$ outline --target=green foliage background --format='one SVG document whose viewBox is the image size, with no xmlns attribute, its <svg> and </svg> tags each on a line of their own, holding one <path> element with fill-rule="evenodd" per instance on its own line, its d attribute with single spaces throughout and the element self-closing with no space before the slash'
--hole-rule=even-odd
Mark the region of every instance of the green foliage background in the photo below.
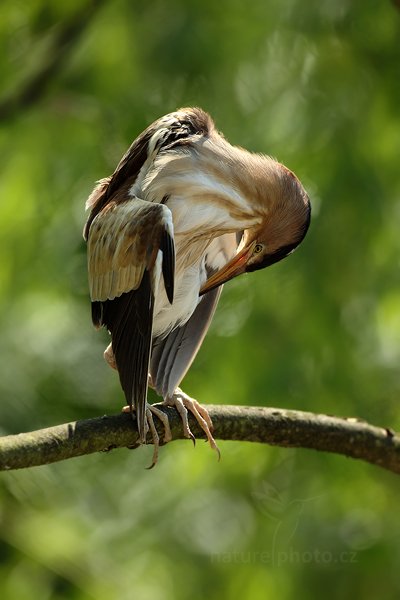
<svg viewBox="0 0 400 600">
<path fill-rule="evenodd" d="M 202 402 L 277 406 L 364 418 L 378 425 L 400 428 L 400 283 L 399 278 L 400 160 L 400 13 L 390 1 L 272 0 L 198 0 L 87 2 L 89 18 L 58 68 L 19 107 L 9 102 L 0 115 L 0 398 L 0 425 L 3 435 L 118 411 L 123 401 L 117 378 L 102 360 L 108 335 L 91 330 L 84 249 L 81 237 L 85 200 L 96 180 L 110 173 L 133 138 L 153 119 L 182 105 L 199 105 L 208 110 L 231 142 L 277 157 L 297 173 L 309 191 L 313 205 L 313 223 L 303 247 L 285 262 L 227 284 L 212 329 L 182 387 Z M 175 599 L 354 598 L 400 598 L 400 564 L 399 481 L 396 476 L 360 462 L 304 450 L 286 450 L 242 443 L 221 443 L 222 459 L 220 464 L 205 444 L 181 441 L 162 449 L 159 466 L 148 473 L 152 449 L 113 452 L 20 472 L 2 473 L 0 480 L 0 598 L 75 600 Z M 0 70 L 3 98 L 18 94 L 33 73 L 51 58 L 53 36 L 81 13 L 86 4 L 76 1 L 4 0 L 0 7 Z"/>
</svg>

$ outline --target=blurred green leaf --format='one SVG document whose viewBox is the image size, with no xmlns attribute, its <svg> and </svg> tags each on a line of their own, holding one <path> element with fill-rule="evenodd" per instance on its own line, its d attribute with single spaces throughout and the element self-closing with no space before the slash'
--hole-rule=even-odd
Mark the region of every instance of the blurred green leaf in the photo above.
<svg viewBox="0 0 400 600">
<path fill-rule="evenodd" d="M 129 144 L 153 119 L 182 105 L 199 105 L 209 111 L 230 141 L 277 157 L 295 171 L 308 187 L 313 205 L 313 223 L 303 246 L 286 262 L 227 284 L 211 330 L 182 387 L 202 402 L 274 405 L 364 418 L 382 426 L 399 428 L 400 281 L 399 276 L 400 155 L 399 12 L 390 1 L 353 3 L 348 0 L 309 2 L 170 1 L 136 2 L 117 0 L 102 3 L 35 100 L 0 124 L 0 323 L 1 329 L 0 428 L 6 434 L 119 410 L 123 401 L 117 377 L 101 359 L 108 340 L 106 332 L 92 332 L 87 288 L 85 248 L 81 238 L 85 200 L 96 180 L 110 173 Z M 395 476 L 351 460 L 305 451 L 287 451 L 241 443 L 221 443 L 221 463 L 200 440 L 195 448 L 182 441 L 161 449 L 159 466 L 148 473 L 152 448 L 87 457 L 49 467 L 3 474 L 0 489 L 0 597 L 6 600 L 38 598 L 86 600 L 216 598 L 308 598 L 310 588 L 316 597 L 399 598 L 399 562 L 398 483 Z M 52 35 L 91 3 L 4 0 L 0 8 L 0 74 L 2 96 L 20 86 L 45 58 Z"/>
</svg>

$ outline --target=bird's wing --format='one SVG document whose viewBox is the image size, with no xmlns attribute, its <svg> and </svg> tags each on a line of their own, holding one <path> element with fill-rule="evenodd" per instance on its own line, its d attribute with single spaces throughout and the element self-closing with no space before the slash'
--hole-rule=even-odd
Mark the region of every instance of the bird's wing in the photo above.
<svg viewBox="0 0 400 600">
<path fill-rule="evenodd" d="M 88 239 L 88 264 L 90 293 L 92 302 L 111 300 L 139 287 L 145 270 L 151 271 L 155 265 L 158 251 L 162 250 L 163 258 L 162 265 L 165 287 L 170 301 L 172 302 L 174 267 L 174 251 L 172 217 L 171 211 L 164 205 L 145 201 L 138 198 L 133 198 L 121 203 L 110 202 L 95 218 L 90 227 Z"/>
<path fill-rule="evenodd" d="M 172 302 L 173 294 L 175 260 L 171 211 L 166 206 L 134 198 L 118 204 L 111 202 L 93 219 L 88 234 L 88 265 L 93 321 L 96 327 L 104 325 L 111 333 L 113 350 L 121 382 L 128 404 L 135 407 L 139 431 L 143 442 L 145 434 L 145 410 L 152 329 L 154 298 L 162 275 L 168 299 Z"/>
<path fill-rule="evenodd" d="M 112 175 L 100 180 L 90 195 L 86 203 L 86 207 L 90 212 L 83 233 L 84 239 L 88 239 L 88 233 L 92 222 L 98 213 L 108 205 L 115 195 L 122 194 L 126 195 L 129 188 L 137 182 L 140 177 L 145 175 L 147 169 L 153 162 L 158 152 L 172 150 L 180 146 L 184 147 L 197 137 L 208 136 L 214 128 L 213 122 L 207 113 L 197 108 L 186 108 L 162 117 L 153 123 L 136 138 L 121 159 Z"/>
<path fill-rule="evenodd" d="M 160 336 L 153 339 L 153 345 L 150 364 L 150 373 L 153 386 L 157 393 L 165 398 L 172 395 L 190 367 L 199 349 L 208 330 L 222 291 L 223 285 L 203 295 L 192 316 L 185 324 L 175 329 L 165 337 Z M 219 267 L 222 261 L 226 263 L 232 258 L 240 241 L 241 233 L 237 238 L 236 234 L 227 234 L 213 240 L 208 249 L 205 259 L 207 277 L 211 276 Z"/>
<path fill-rule="evenodd" d="M 150 364 L 150 372 L 152 385 L 158 394 L 164 397 L 171 397 L 191 365 L 200 347 L 209 327 L 222 290 L 222 286 L 205 294 L 189 319 L 185 324 L 175 329 L 164 338 L 160 337 L 154 338 Z"/>
</svg>

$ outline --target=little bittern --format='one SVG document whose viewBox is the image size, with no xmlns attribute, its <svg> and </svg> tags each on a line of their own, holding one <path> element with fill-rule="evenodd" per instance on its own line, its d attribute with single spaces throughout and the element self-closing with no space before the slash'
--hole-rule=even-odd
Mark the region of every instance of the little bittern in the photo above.
<svg viewBox="0 0 400 600">
<path fill-rule="evenodd" d="M 188 424 L 187 410 L 193 412 L 213 448 L 217 448 L 212 435 L 212 423 L 206 409 L 181 391 L 178 387 L 200 347 L 211 321 L 224 283 L 240 274 L 260 269 L 276 263 L 291 253 L 304 238 L 310 223 L 310 201 L 300 182 L 290 170 L 270 157 L 252 153 L 229 144 L 216 129 L 210 116 L 199 108 L 185 108 L 165 116 L 154 122 L 132 143 L 112 175 L 99 181 L 86 203 L 90 213 L 83 233 L 88 245 L 88 265 L 93 324 L 97 327 L 105 326 L 111 334 L 111 343 L 105 352 L 106 361 L 117 370 L 129 409 L 135 413 L 141 443 L 145 443 L 149 427 L 155 447 L 153 464 L 157 461 L 158 439 L 152 413 L 162 419 L 165 427 L 165 441 L 171 439 L 169 424 L 164 412 L 147 403 L 148 383 L 163 399 L 163 404 L 176 406 L 183 420 L 184 434 L 194 440 Z"/>
</svg>

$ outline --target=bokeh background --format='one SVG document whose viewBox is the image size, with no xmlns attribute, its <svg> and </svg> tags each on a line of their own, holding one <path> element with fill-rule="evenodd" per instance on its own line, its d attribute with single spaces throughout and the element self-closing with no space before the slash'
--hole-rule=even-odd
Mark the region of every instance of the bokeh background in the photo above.
<svg viewBox="0 0 400 600">
<path fill-rule="evenodd" d="M 313 203 L 313 223 L 304 244 L 291 258 L 265 271 L 237 279 L 226 286 L 214 323 L 182 388 L 202 402 L 277 406 L 362 418 L 381 426 L 400 428 L 400 282 L 399 278 L 400 164 L 400 15 L 398 3 L 342 0 L 251 0 L 85 1 L 3 0 L 0 7 L 0 332 L 0 425 L 3 435 L 118 411 L 123 401 L 117 377 L 102 360 L 107 334 L 92 330 L 87 288 L 85 247 L 81 237 L 85 200 L 96 180 L 111 173 L 128 144 L 154 119 L 183 105 L 198 105 L 209 111 L 229 140 L 253 151 L 270 153 L 295 171 L 308 189 Z M 205 444 L 180 441 L 162 449 L 158 467 L 146 472 L 153 448 L 94 455 L 24 471 L 3 473 L 0 478 L 0 597 L 4 600 L 84 600 L 175 599 L 353 598 L 400 598 L 399 477 L 358 461 L 310 451 L 282 449 L 244 443 L 221 443 L 221 463 Z"/>
</svg>

